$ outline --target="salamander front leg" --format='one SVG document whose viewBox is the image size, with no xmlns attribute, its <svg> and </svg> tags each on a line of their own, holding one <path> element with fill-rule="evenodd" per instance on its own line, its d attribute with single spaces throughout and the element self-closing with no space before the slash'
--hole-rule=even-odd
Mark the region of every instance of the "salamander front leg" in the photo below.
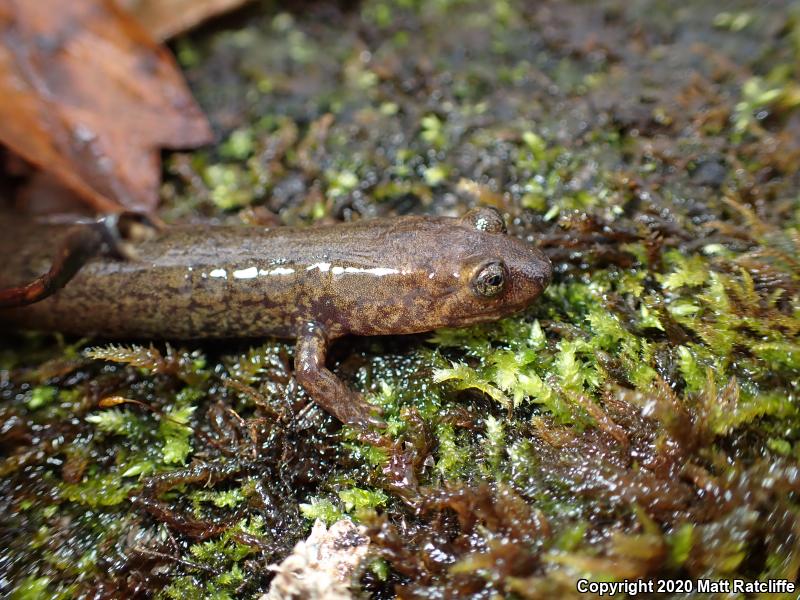
<svg viewBox="0 0 800 600">
<path fill-rule="evenodd" d="M 366 429 L 370 426 L 385 427 L 385 423 L 378 415 L 379 409 L 365 402 L 360 394 L 348 387 L 325 366 L 325 361 L 329 342 L 324 328 L 317 323 L 311 322 L 303 325 L 298 333 L 295 360 L 296 379 L 316 402 L 329 413 L 344 423 Z"/>
</svg>

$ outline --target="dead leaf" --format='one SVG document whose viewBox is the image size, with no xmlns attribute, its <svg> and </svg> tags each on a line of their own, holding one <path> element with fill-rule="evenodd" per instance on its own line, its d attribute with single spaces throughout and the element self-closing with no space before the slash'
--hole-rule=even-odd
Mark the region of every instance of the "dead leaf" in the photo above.
<svg viewBox="0 0 800 600">
<path fill-rule="evenodd" d="M 134 14 L 141 24 L 157 39 L 163 41 L 192 28 L 210 18 L 239 7 L 250 0 L 119 0 L 120 4 Z"/>
<path fill-rule="evenodd" d="M 0 141 L 22 157 L 51 174 L 99 211 L 131 210 L 150 211 L 157 205 L 160 176 L 160 148 L 192 147 L 211 141 L 210 126 L 195 102 L 169 52 L 157 44 L 138 23 L 109 0 L 0 0 Z"/>
</svg>

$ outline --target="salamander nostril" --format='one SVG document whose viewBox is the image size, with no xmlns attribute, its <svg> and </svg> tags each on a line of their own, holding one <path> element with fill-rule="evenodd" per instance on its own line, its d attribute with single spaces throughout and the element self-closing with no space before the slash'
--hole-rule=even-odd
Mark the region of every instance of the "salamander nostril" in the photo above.
<svg viewBox="0 0 800 600">
<path fill-rule="evenodd" d="M 540 269 L 533 277 L 534 281 L 543 289 L 549 286 L 552 280 L 552 268 L 548 268 L 544 269 Z"/>
</svg>

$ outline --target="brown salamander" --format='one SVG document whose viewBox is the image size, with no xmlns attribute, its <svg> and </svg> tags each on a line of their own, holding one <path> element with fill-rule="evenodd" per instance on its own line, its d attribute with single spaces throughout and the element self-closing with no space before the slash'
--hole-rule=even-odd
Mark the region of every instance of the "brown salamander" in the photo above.
<svg viewBox="0 0 800 600">
<path fill-rule="evenodd" d="M 460 218 L 416 216 L 362 221 L 309 228 L 205 226 L 172 227 L 135 247 L 139 259 L 122 261 L 103 256 L 92 257 L 64 287 L 45 300 L 24 307 L 0 310 L 0 319 L 16 327 L 118 338 L 194 339 L 271 336 L 297 339 L 295 362 L 297 380 L 318 404 L 342 421 L 363 427 L 378 420 L 371 415 L 372 407 L 324 366 L 330 342 L 345 335 L 408 334 L 493 320 L 526 308 L 551 281 L 551 261 L 536 247 L 507 235 L 502 217 L 493 209 L 477 208 Z M 67 233 L 67 227 L 16 220 L 0 222 L 1 289 L 23 284 L 46 273 Z"/>
</svg>

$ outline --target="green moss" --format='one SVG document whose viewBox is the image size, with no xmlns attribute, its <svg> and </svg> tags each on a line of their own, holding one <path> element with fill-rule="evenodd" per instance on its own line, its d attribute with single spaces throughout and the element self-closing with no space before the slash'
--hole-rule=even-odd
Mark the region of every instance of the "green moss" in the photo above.
<svg viewBox="0 0 800 600">
<path fill-rule="evenodd" d="M 250 129 L 238 129 L 231 133 L 228 139 L 221 144 L 219 151 L 221 156 L 228 159 L 239 160 L 239 161 L 247 159 L 254 152 L 254 132 Z"/>
<path fill-rule="evenodd" d="M 670 550 L 670 563 L 676 567 L 682 566 L 689 559 L 693 544 L 693 526 L 689 523 L 685 523 L 673 531 L 668 539 Z"/>
<path fill-rule="evenodd" d="M 797 407 L 790 397 L 780 394 L 760 394 L 756 396 L 750 396 L 740 392 L 734 380 L 728 387 L 717 393 L 707 391 L 707 418 L 710 429 L 717 435 L 724 435 L 729 433 L 734 429 L 763 417 L 768 416 L 786 419 L 797 415 Z"/>
<path fill-rule="evenodd" d="M 103 474 L 90 474 L 83 482 L 74 484 L 61 484 L 61 497 L 65 500 L 93 508 L 113 506 L 123 503 L 127 498 L 129 492 L 133 489 L 134 485 L 123 482 L 120 474 L 114 472 Z"/>
<path fill-rule="evenodd" d="M 232 509 L 240 505 L 244 502 L 254 493 L 255 483 L 251 481 L 241 486 L 227 490 L 212 491 L 206 490 L 197 490 L 191 493 L 190 497 L 192 501 L 195 515 L 199 517 L 202 511 L 201 506 L 202 503 L 209 503 L 219 508 Z"/>
<path fill-rule="evenodd" d="M 161 420 L 159 427 L 159 435 L 163 438 L 162 456 L 165 463 L 184 463 L 192 450 L 190 440 L 193 430 L 187 425 L 197 406 L 184 404 L 179 400 L 176 405 L 167 410 Z"/>
<path fill-rule="evenodd" d="M 473 369 L 462 363 L 454 363 L 451 368 L 445 368 L 437 369 L 434 373 L 434 382 L 439 383 L 448 381 L 453 383 L 454 389 L 476 389 L 486 394 L 497 401 L 509 405 L 508 398 L 503 394 L 501 390 L 486 381 Z"/>
<path fill-rule="evenodd" d="M 302 514 L 306 519 L 313 520 L 321 519 L 327 525 L 331 525 L 345 517 L 344 512 L 329 500 L 324 498 L 312 498 L 310 503 L 301 503 L 299 507 Z"/>
<path fill-rule="evenodd" d="M 707 262 L 700 255 L 686 256 L 676 251 L 665 253 L 664 259 L 672 271 L 660 277 L 661 285 L 667 290 L 676 290 L 683 287 L 694 287 L 701 286 L 709 280 L 710 275 Z"/>
<path fill-rule="evenodd" d="M 14 590 L 11 595 L 11 600 L 39 600 L 43 598 L 60 598 L 65 596 L 58 594 L 54 594 L 49 587 L 50 579 L 47 577 L 38 577 L 30 576 L 23 580 Z"/>
<path fill-rule="evenodd" d="M 41 387 L 37 387 L 32 390 L 26 404 L 30 410 L 36 410 L 50 404 L 55 401 L 58 395 L 58 389 L 50 386 L 43 386 Z"/>
<path fill-rule="evenodd" d="M 255 518 L 249 521 L 242 520 L 217 539 L 192 545 L 189 549 L 189 554 L 196 563 L 198 568 L 192 569 L 196 574 L 175 578 L 172 583 L 160 592 L 159 597 L 174 599 L 182 598 L 213 599 L 232 599 L 237 597 L 245 581 L 246 576 L 240 563 L 247 557 L 257 551 L 252 547 L 236 542 L 236 537 L 241 534 L 259 537 L 263 536 L 263 521 Z M 216 573 L 212 578 L 199 577 L 199 574 L 209 571 Z"/>
<path fill-rule="evenodd" d="M 438 186 L 445 182 L 448 176 L 448 169 L 440 165 L 434 165 L 427 168 L 423 171 L 423 177 L 425 181 L 429 186 L 434 187 Z"/>
<path fill-rule="evenodd" d="M 698 392 L 705 386 L 707 379 L 706 371 L 702 366 L 696 355 L 699 352 L 697 347 L 678 346 L 680 371 L 688 391 L 693 392 Z"/>
<path fill-rule="evenodd" d="M 253 181 L 245 170 L 238 165 L 229 165 L 215 164 L 207 167 L 204 172 L 204 177 L 206 184 L 209 188 L 212 201 L 222 210 L 229 210 L 243 207 L 251 204 L 254 199 L 253 186 Z"/>
<path fill-rule="evenodd" d="M 461 440 L 452 426 L 447 424 L 440 424 L 437 429 L 438 447 L 438 459 L 436 463 L 436 469 L 440 472 L 442 476 L 448 479 L 458 479 L 466 475 L 466 469 L 470 462 L 470 447 Z"/>
<path fill-rule="evenodd" d="M 502 479 L 502 474 L 501 467 L 506 451 L 506 434 L 503 422 L 490 415 L 486 419 L 486 432 L 484 440 L 484 449 L 485 465 L 487 469 L 486 477 L 496 479 Z"/>
<path fill-rule="evenodd" d="M 792 447 L 791 443 L 784 439 L 771 438 L 767 440 L 766 444 L 769 449 L 777 454 L 785 456 L 790 456 L 792 453 Z"/>
<path fill-rule="evenodd" d="M 422 118 L 420 124 L 421 131 L 420 136 L 425 142 L 437 148 L 441 148 L 445 146 L 446 142 L 446 135 L 444 129 L 444 124 L 436 114 L 429 114 Z"/>
<path fill-rule="evenodd" d="M 387 495 L 379 490 L 369 490 L 357 488 L 352 488 L 338 491 L 339 499 L 343 502 L 345 511 L 349 513 L 372 509 L 385 505 L 388 499 Z"/>
<path fill-rule="evenodd" d="M 751 23 L 753 19 L 753 14 L 747 11 L 732 12 L 724 11 L 719 13 L 714 17 L 713 22 L 714 26 L 717 27 L 727 29 L 734 32 L 738 32 L 748 27 Z"/>
<path fill-rule="evenodd" d="M 251 536 L 264 537 L 264 518 L 254 517 L 248 520 L 241 520 L 217 539 L 193 544 L 189 549 L 191 556 L 202 564 L 210 567 L 221 568 L 232 562 L 237 563 L 257 550 L 251 546 L 240 543 L 237 539 L 239 534 L 245 533 Z"/>
<path fill-rule="evenodd" d="M 353 172 L 348 170 L 340 171 L 335 171 L 331 170 L 325 173 L 328 186 L 327 190 L 329 195 L 334 198 L 343 196 L 353 191 L 358 186 L 359 182 L 357 175 Z"/>
<path fill-rule="evenodd" d="M 734 125 L 735 139 L 739 140 L 747 132 L 755 133 L 761 130 L 757 125 L 756 115 L 758 111 L 766 109 L 777 103 L 783 102 L 793 108 L 797 100 L 794 96 L 796 92 L 790 88 L 786 88 L 779 82 L 772 82 L 758 76 L 747 79 L 741 88 L 741 101 L 735 106 Z"/>
<path fill-rule="evenodd" d="M 86 416 L 85 420 L 93 425 L 101 432 L 108 435 L 120 435 L 130 437 L 137 437 L 141 435 L 143 431 L 143 425 L 137 416 L 131 410 L 123 410 L 111 408 Z"/>
</svg>

